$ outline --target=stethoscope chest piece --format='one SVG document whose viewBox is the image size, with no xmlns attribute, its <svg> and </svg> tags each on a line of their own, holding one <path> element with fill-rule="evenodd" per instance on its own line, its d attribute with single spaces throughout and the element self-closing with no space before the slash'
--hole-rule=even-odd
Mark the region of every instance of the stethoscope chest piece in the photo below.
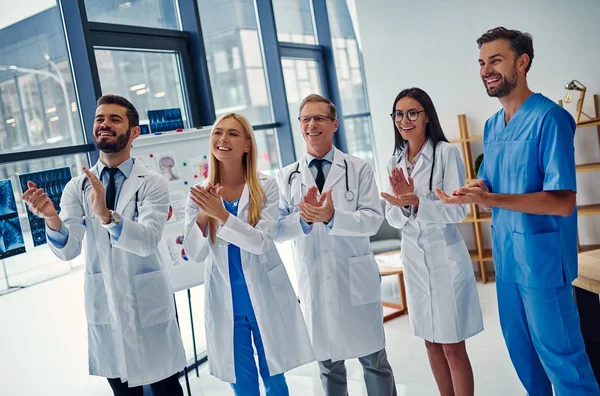
<svg viewBox="0 0 600 396">
<path fill-rule="evenodd" d="M 353 191 L 347 190 L 344 195 L 346 200 L 349 201 L 353 201 L 355 197 L 355 195 Z"/>
</svg>

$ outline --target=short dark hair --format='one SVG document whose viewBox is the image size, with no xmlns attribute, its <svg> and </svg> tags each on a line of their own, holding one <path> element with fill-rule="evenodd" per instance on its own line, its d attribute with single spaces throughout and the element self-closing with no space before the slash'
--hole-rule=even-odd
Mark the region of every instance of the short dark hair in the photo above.
<svg viewBox="0 0 600 396">
<path fill-rule="evenodd" d="M 438 142 L 448 142 L 442 128 L 435 108 L 431 98 L 425 91 L 419 88 L 414 87 L 412 88 L 405 89 L 398 94 L 394 100 L 392 110 L 392 115 L 396 110 L 396 105 L 402 98 L 407 97 L 414 99 L 420 103 L 427 114 L 429 121 L 426 125 L 426 129 L 425 134 L 431 141 L 435 149 Z M 394 154 L 399 155 L 404 149 L 408 141 L 404 139 L 394 121 L 393 126 L 395 139 Z"/>
<path fill-rule="evenodd" d="M 529 58 L 529 63 L 526 68 L 525 73 L 529 71 L 534 57 L 533 38 L 531 34 L 522 32 L 517 30 L 510 30 L 503 27 L 497 27 L 487 31 L 477 39 L 477 43 L 480 50 L 482 45 L 499 39 L 504 39 L 508 41 L 513 52 L 518 57 L 524 54 L 527 54 Z"/>
<path fill-rule="evenodd" d="M 302 100 L 299 109 L 299 115 L 304 107 L 308 102 L 327 103 L 329 107 L 329 115 L 333 120 L 337 119 L 337 111 L 336 107 L 331 100 L 322 96 L 318 94 L 310 94 Z"/>
<path fill-rule="evenodd" d="M 97 108 L 101 105 L 117 105 L 122 107 L 127 110 L 126 114 L 128 119 L 129 124 L 129 128 L 131 128 L 139 126 L 139 115 L 136 109 L 133 104 L 123 97 L 116 95 L 111 94 L 107 94 L 100 97 L 97 102 Z"/>
</svg>

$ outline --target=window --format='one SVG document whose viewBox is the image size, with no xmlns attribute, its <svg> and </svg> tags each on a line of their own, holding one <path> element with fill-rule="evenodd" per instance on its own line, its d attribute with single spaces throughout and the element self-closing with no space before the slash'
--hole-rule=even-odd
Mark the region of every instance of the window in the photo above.
<svg viewBox="0 0 600 396">
<path fill-rule="evenodd" d="M 282 57 L 281 61 L 289 110 L 292 133 L 297 160 L 306 152 L 306 144 L 302 135 L 299 124 L 296 118 L 298 117 L 300 104 L 303 98 L 313 93 L 323 94 L 323 88 L 321 85 L 321 79 L 319 65 L 318 61 L 314 59 L 299 59 Z"/>
<path fill-rule="evenodd" d="M 13 151 L 26 151 L 84 144 L 84 140 L 67 51 L 61 16 L 55 1 L 38 2 L 26 7 L 15 7 L 13 3 L 7 0 L 0 0 L 0 152 L 5 153 Z"/>
<path fill-rule="evenodd" d="M 181 28 L 177 3 L 177 0 L 116 0 L 111 1 L 103 0 L 85 0 L 85 4 L 88 20 L 94 22 L 98 22 L 145 27 L 171 29 L 177 30 Z"/>
<path fill-rule="evenodd" d="M 277 31 L 278 40 L 282 42 L 289 42 L 303 44 L 317 44 L 313 23 L 311 0 L 274 0 L 272 1 Z"/>
<path fill-rule="evenodd" d="M 366 90 L 364 82 L 360 48 L 356 32 L 356 25 L 352 16 L 353 7 L 349 7 L 350 1 L 342 0 L 326 0 L 331 31 L 334 57 L 344 119 L 343 119 L 347 143 L 349 152 L 369 162 L 375 170 L 374 151 L 371 121 Z"/>
<path fill-rule="evenodd" d="M 127 98 L 136 108 L 140 115 L 140 123 L 148 123 L 147 110 L 154 110 L 174 108 L 180 108 L 185 127 L 190 127 L 189 119 L 186 115 L 186 109 L 180 72 L 179 55 L 175 52 L 103 49 L 96 49 L 95 52 L 103 94 L 116 94 Z"/>
<path fill-rule="evenodd" d="M 215 108 L 217 117 L 228 112 L 236 112 L 244 114 L 253 125 L 268 124 L 272 122 L 272 116 L 267 85 L 261 44 L 258 31 L 254 1 L 223 2 L 211 0 L 197 0 L 199 8 L 211 85 Z"/>
<path fill-rule="evenodd" d="M 276 130 L 272 129 L 265 129 L 263 130 L 255 130 L 254 132 L 258 151 L 257 166 L 258 170 L 264 173 L 274 177 L 280 169 L 278 150 L 276 139 Z"/>
</svg>

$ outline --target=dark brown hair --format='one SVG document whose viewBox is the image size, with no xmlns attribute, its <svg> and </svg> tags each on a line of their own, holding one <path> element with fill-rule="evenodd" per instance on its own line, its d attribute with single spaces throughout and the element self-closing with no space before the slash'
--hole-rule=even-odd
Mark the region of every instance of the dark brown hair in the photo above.
<svg viewBox="0 0 600 396">
<path fill-rule="evenodd" d="M 448 142 L 448 141 L 444 134 L 436 111 L 431 98 L 425 91 L 419 88 L 414 87 L 412 88 L 405 89 L 398 94 L 393 103 L 392 114 L 396 111 L 396 105 L 402 98 L 407 97 L 414 99 L 420 103 L 427 114 L 429 121 L 426 125 L 426 129 L 425 134 L 432 142 L 434 149 L 439 141 Z M 395 123 L 393 123 L 395 140 L 394 154 L 399 156 L 403 150 L 407 143 L 407 142 L 402 136 Z"/>
<path fill-rule="evenodd" d="M 513 52 L 517 58 L 524 54 L 527 54 L 529 58 L 529 63 L 526 68 L 525 73 L 529 72 L 534 56 L 533 39 L 531 34 L 522 32 L 517 30 L 510 30 L 503 27 L 497 27 L 487 31 L 478 38 L 477 43 L 480 50 L 482 45 L 496 40 L 503 39 L 508 41 Z"/>
<path fill-rule="evenodd" d="M 97 106 L 104 105 L 117 105 L 122 107 L 127 110 L 126 114 L 128 119 L 130 129 L 139 126 L 139 116 L 138 112 L 131 102 L 123 97 L 116 95 L 108 94 L 100 97 L 97 102 Z"/>
</svg>

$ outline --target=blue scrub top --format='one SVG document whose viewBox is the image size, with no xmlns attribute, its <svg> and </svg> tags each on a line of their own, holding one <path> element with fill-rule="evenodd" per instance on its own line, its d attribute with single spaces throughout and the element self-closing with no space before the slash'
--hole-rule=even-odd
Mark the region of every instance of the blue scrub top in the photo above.
<svg viewBox="0 0 600 396">
<path fill-rule="evenodd" d="M 254 313 L 242 267 L 240 248 L 233 244 L 228 244 L 229 273 L 232 296 L 234 316 L 249 316 L 253 317 Z M 237 217 L 239 200 L 232 201 L 231 203 L 223 199 L 224 205 L 228 212 L 232 215 Z"/>
<path fill-rule="evenodd" d="M 532 94 L 520 107 L 506 125 L 504 110 L 500 110 L 485 123 L 483 147 L 484 157 L 478 176 L 484 180 L 493 193 L 510 194 L 520 194 L 558 190 L 576 190 L 576 173 L 574 153 L 574 135 L 576 127 L 573 117 L 564 109 L 541 94 Z M 559 287 L 572 282 L 577 276 L 577 209 L 569 217 L 527 214 L 493 207 L 492 231 L 493 247 L 496 276 L 503 281 L 514 282 L 530 287 Z"/>
</svg>

